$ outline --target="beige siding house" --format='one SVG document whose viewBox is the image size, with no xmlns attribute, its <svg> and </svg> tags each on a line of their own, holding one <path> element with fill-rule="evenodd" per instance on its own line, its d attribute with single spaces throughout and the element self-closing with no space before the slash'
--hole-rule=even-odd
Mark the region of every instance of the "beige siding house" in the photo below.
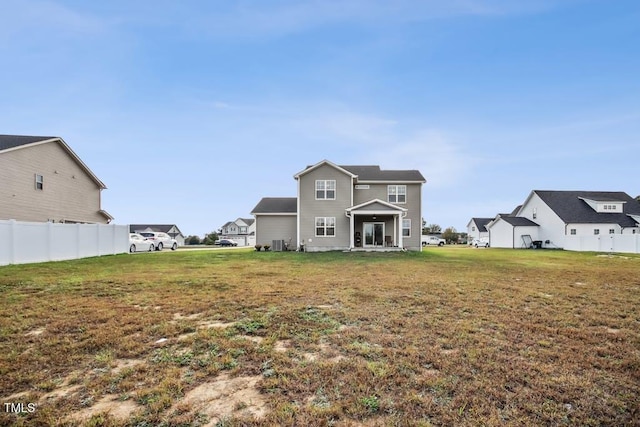
<svg viewBox="0 0 640 427">
<path fill-rule="evenodd" d="M 421 224 L 422 186 L 426 181 L 418 170 L 383 170 L 378 166 L 339 166 L 325 159 L 314 165 L 309 166 L 294 176 L 298 185 L 298 198 L 266 198 L 261 200 L 252 213 L 256 217 L 257 243 L 270 243 L 268 239 L 288 239 L 282 233 L 295 234 L 289 247 L 297 247 L 306 251 L 351 250 L 421 250 Z M 280 209 L 286 205 L 286 210 Z"/>
<path fill-rule="evenodd" d="M 21 221 L 81 223 L 108 223 L 114 218 L 101 208 L 101 191 L 107 188 L 86 165 L 60 137 L 0 135 L 0 219 L 13 219 Z"/>
</svg>

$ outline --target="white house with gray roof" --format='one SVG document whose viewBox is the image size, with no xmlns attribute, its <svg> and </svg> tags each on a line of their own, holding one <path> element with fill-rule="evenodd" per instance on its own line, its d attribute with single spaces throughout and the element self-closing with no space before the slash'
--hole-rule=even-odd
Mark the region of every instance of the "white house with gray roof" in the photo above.
<svg viewBox="0 0 640 427">
<path fill-rule="evenodd" d="M 40 222 L 89 223 L 109 223 L 114 218 L 101 207 L 101 191 L 107 188 L 61 137 L 38 136 L 0 135 L 0 219 L 14 219 L 19 221 Z"/>
<path fill-rule="evenodd" d="M 470 244 L 474 239 L 480 240 L 484 240 L 488 241 L 489 237 L 489 233 L 487 229 L 486 230 L 486 225 L 495 218 L 472 218 L 467 225 L 467 230 L 468 240 Z"/>
<path fill-rule="evenodd" d="M 541 247 L 552 248 L 574 248 L 576 240 L 588 238 L 592 240 L 608 240 L 604 246 L 612 247 L 609 243 L 612 239 L 625 240 L 640 240 L 640 203 L 624 192 L 580 191 L 549 191 L 533 190 L 519 209 L 510 215 L 499 215 L 485 226 L 489 232 L 490 247 L 526 248 L 531 241 L 538 242 Z M 635 236 L 630 238 L 616 236 Z"/>
<path fill-rule="evenodd" d="M 338 165 L 326 160 L 305 168 L 293 176 L 297 182 L 297 198 L 263 198 L 252 212 L 256 219 L 256 244 L 271 244 L 271 240 L 284 240 L 290 248 L 302 248 L 307 251 L 352 250 L 421 250 L 422 186 L 426 181 L 418 170 L 384 170 L 376 165 Z"/>
</svg>

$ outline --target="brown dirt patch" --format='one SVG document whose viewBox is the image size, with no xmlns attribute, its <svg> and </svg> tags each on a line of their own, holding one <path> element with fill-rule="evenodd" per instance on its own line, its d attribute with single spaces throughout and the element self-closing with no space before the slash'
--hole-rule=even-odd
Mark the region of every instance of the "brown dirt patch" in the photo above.
<svg viewBox="0 0 640 427">
<path fill-rule="evenodd" d="M 196 410 L 209 416 L 211 420 L 208 425 L 212 426 L 226 416 L 239 415 L 251 416 L 257 419 L 263 418 L 267 411 L 266 406 L 266 401 L 257 389 L 257 385 L 262 376 L 250 376 L 230 378 L 226 373 L 217 378 L 215 382 L 204 383 L 187 393 L 179 404 L 188 404 Z"/>
<path fill-rule="evenodd" d="M 291 346 L 291 340 L 280 340 L 282 341 L 277 341 L 274 345 L 274 351 L 284 353 L 282 352 L 287 352 L 288 350 Z"/>
<path fill-rule="evenodd" d="M 26 333 L 25 332 L 25 336 L 38 336 L 44 333 L 45 332 L 45 328 L 43 326 L 42 328 L 38 328 L 33 330 Z"/>
<path fill-rule="evenodd" d="M 131 368 L 144 363 L 144 360 L 138 359 L 116 359 L 114 362 L 115 366 L 111 369 L 113 374 L 117 374 L 126 369 Z"/>
<path fill-rule="evenodd" d="M 133 413 L 142 408 L 132 400 L 128 400 L 124 401 L 118 400 L 118 396 L 109 394 L 105 396 L 90 407 L 81 410 L 69 416 L 69 421 L 77 421 L 81 422 L 89 419 L 93 416 L 98 414 L 105 413 L 118 420 L 128 420 L 133 414 Z"/>
</svg>

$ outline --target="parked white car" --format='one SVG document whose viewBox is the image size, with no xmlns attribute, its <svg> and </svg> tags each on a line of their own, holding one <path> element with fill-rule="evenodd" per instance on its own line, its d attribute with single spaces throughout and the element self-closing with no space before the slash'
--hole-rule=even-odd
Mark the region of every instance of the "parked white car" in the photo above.
<svg viewBox="0 0 640 427">
<path fill-rule="evenodd" d="M 490 246 L 488 241 L 487 240 L 479 239 L 473 239 L 471 243 L 471 245 L 477 248 L 479 247 L 483 247 L 487 248 Z"/>
<path fill-rule="evenodd" d="M 153 241 L 147 239 L 143 236 L 139 234 L 135 233 L 129 233 L 129 252 L 132 253 L 137 252 L 150 251 L 148 252 L 154 251 L 155 247 Z"/>
<path fill-rule="evenodd" d="M 176 240 L 172 238 L 167 233 L 159 232 L 141 232 L 139 233 L 147 239 L 153 241 L 156 250 L 160 251 L 164 248 L 169 248 L 172 250 L 176 250 L 178 245 Z"/>
<path fill-rule="evenodd" d="M 433 245 L 442 246 L 446 243 L 445 239 L 439 238 L 435 236 L 423 235 L 422 234 L 421 239 L 422 246 Z"/>
</svg>

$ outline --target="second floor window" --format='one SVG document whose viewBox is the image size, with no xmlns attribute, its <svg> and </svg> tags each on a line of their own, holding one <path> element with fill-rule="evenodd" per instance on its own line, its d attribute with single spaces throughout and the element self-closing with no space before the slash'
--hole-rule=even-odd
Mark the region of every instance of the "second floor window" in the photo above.
<svg viewBox="0 0 640 427">
<path fill-rule="evenodd" d="M 335 200 L 336 196 L 336 180 L 316 180 L 316 200 Z"/>
<path fill-rule="evenodd" d="M 43 190 L 43 175 L 36 174 L 35 177 L 35 188 L 38 190 Z"/>
<path fill-rule="evenodd" d="M 395 203 L 402 204 L 406 203 L 406 185 L 388 185 L 388 203 Z"/>
</svg>

